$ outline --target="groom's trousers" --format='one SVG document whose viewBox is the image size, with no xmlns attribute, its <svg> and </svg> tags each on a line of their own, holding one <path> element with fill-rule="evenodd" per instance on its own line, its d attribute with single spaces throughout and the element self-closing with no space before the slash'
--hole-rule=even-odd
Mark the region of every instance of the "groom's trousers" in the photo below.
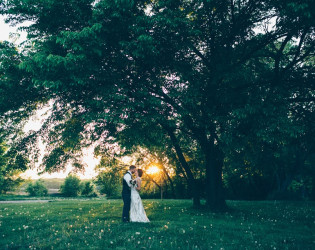
<svg viewBox="0 0 315 250">
<path fill-rule="evenodd" d="M 130 208 L 131 200 L 131 196 L 129 195 L 124 195 L 122 196 L 124 204 L 123 208 L 122 221 L 125 222 L 129 222 L 130 218 L 129 217 Z"/>
</svg>

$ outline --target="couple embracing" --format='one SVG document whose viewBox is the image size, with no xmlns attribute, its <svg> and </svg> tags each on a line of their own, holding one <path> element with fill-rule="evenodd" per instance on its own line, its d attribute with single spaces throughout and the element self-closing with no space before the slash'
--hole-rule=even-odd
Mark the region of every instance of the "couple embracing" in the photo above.
<svg viewBox="0 0 315 250">
<path fill-rule="evenodd" d="M 141 199 L 139 192 L 141 188 L 141 177 L 143 173 L 142 169 L 138 169 L 133 165 L 131 165 L 128 172 L 124 175 L 123 179 L 123 183 L 122 196 L 124 204 L 123 208 L 122 221 L 125 222 L 150 222 L 146 215 Z M 132 174 L 135 174 L 135 179 L 132 178 Z"/>
</svg>

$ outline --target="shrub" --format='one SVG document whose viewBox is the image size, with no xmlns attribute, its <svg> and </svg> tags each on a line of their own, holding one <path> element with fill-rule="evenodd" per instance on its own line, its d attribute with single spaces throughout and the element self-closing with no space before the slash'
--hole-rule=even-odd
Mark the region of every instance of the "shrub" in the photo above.
<svg viewBox="0 0 315 250">
<path fill-rule="evenodd" d="M 93 183 L 90 181 L 85 181 L 87 182 L 83 183 L 83 189 L 81 194 L 85 196 L 92 197 L 96 197 L 97 195 L 95 191 L 95 187 Z"/>
<path fill-rule="evenodd" d="M 79 195 L 81 191 L 81 182 L 79 178 L 77 176 L 73 175 L 68 175 L 63 183 L 60 188 L 60 191 L 63 196 L 70 197 L 75 197 Z"/>
<path fill-rule="evenodd" d="M 20 154 L 14 151 L 10 152 L 8 145 L 0 138 L 0 194 L 5 194 L 9 191 L 13 191 L 20 186 L 25 181 L 18 175 L 23 172 L 27 169 L 28 160 L 27 157 Z"/>
<path fill-rule="evenodd" d="M 120 197 L 121 190 L 122 186 L 121 182 L 122 180 L 122 176 L 120 172 L 118 171 L 103 171 L 102 173 L 101 171 L 97 177 L 96 184 L 100 186 L 100 193 L 102 194 L 106 194 L 106 196 L 112 198 L 116 198 Z"/>
<path fill-rule="evenodd" d="M 48 194 L 48 190 L 44 184 L 41 180 L 38 180 L 34 183 L 30 183 L 27 188 L 26 190 L 29 194 L 31 196 L 46 196 Z"/>
</svg>

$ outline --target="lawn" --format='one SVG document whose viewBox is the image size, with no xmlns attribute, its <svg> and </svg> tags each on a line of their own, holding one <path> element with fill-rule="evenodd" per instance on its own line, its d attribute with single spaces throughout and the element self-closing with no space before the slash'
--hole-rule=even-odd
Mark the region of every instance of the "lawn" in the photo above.
<svg viewBox="0 0 315 250">
<path fill-rule="evenodd" d="M 229 201 L 230 211 L 225 213 L 213 213 L 203 209 L 198 210 L 191 208 L 191 200 L 143 200 L 144 204 L 151 223 L 146 224 L 136 223 L 121 224 L 122 200 L 91 199 L 76 200 L 55 200 L 45 203 L 0 204 L 0 249 L 304 249 L 314 249 L 315 243 L 315 202 L 263 202 Z"/>
</svg>

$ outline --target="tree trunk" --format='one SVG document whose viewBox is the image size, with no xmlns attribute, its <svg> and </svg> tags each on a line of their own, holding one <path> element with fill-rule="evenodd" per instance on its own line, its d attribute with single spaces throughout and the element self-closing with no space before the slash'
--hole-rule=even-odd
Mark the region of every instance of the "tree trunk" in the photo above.
<svg viewBox="0 0 315 250">
<path fill-rule="evenodd" d="M 225 201 L 224 194 L 222 179 L 222 174 L 223 160 L 219 159 L 212 159 L 215 158 L 210 156 L 205 158 L 211 158 L 206 160 L 206 175 L 207 181 L 206 190 L 206 203 L 209 208 L 213 210 L 226 210 L 227 206 Z"/>
<path fill-rule="evenodd" d="M 222 177 L 223 159 L 224 159 L 223 154 L 217 147 L 214 143 L 213 139 L 209 141 L 205 138 L 202 139 L 201 148 L 205 154 L 206 164 L 206 204 L 211 210 L 218 211 L 223 211 L 227 209 L 227 207 L 224 196 Z"/>
</svg>

